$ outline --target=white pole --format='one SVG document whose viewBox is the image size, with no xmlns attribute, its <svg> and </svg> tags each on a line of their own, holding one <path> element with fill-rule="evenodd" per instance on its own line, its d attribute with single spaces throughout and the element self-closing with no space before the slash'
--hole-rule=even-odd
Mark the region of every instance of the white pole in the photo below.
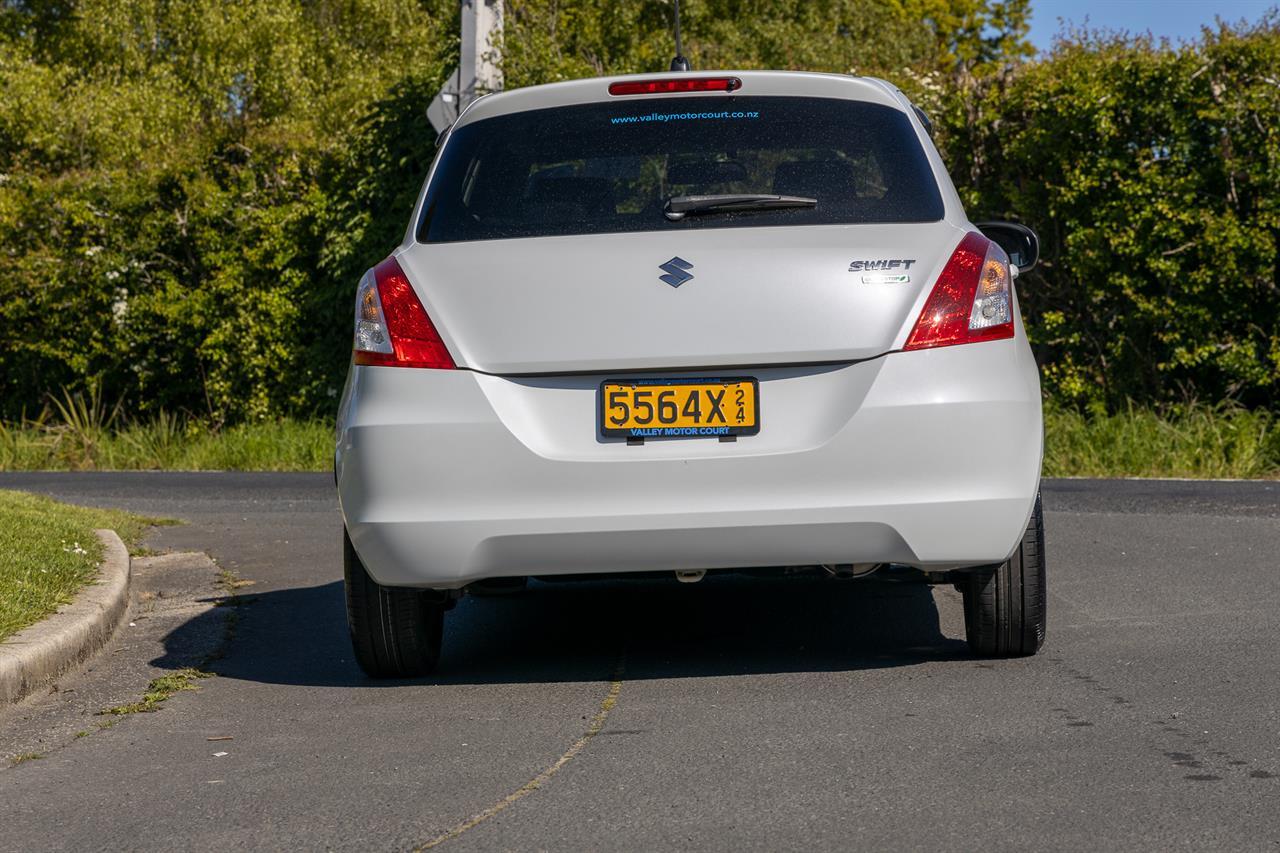
<svg viewBox="0 0 1280 853">
<path fill-rule="evenodd" d="M 460 113 L 469 103 L 482 95 L 503 90 L 503 75 L 501 65 L 501 52 L 503 29 L 503 0 L 461 0 L 461 28 L 460 65 L 448 77 L 442 89 L 427 108 L 427 117 L 437 132 L 442 133 L 455 121 Z"/>
<path fill-rule="evenodd" d="M 462 0 L 461 29 L 461 67 L 464 71 L 462 107 L 475 98 L 490 92 L 502 91 L 503 83 L 500 54 L 503 29 L 503 0 Z"/>
</svg>

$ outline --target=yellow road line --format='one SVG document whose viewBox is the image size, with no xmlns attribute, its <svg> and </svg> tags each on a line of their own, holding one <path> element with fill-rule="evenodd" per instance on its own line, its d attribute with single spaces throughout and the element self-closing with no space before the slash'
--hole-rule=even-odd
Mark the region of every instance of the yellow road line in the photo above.
<svg viewBox="0 0 1280 853">
<path fill-rule="evenodd" d="M 582 736 L 576 741 L 551 765 L 521 787 L 493 805 L 461 822 L 457 825 L 416 848 L 415 852 L 433 848 L 457 837 L 501 812 L 516 802 L 534 792 L 581 752 L 602 729 L 610 713 L 615 706 L 621 689 L 625 658 L 620 656 L 615 667 L 607 693 Z"/>
</svg>

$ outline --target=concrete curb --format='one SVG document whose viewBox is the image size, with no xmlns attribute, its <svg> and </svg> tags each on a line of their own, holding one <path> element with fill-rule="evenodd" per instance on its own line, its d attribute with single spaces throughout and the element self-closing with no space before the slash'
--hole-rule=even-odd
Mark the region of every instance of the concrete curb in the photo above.
<svg viewBox="0 0 1280 853">
<path fill-rule="evenodd" d="M 72 603 L 53 615 L 0 642 L 0 706 L 14 702 L 49 684 L 73 667 L 86 660 L 105 645 L 126 613 L 129 601 L 130 559 L 127 549 L 116 533 L 110 530 L 96 530 L 104 550 L 98 581 L 85 587 Z"/>
</svg>

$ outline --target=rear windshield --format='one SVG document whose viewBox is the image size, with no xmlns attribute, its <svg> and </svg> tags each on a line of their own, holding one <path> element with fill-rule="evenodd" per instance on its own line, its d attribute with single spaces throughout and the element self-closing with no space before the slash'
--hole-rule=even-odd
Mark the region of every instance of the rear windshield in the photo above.
<svg viewBox="0 0 1280 853">
<path fill-rule="evenodd" d="M 431 243 L 543 236 L 728 227 L 937 221 L 943 217 L 943 204 L 926 156 L 905 113 L 889 107 L 851 100 L 786 97 L 719 96 L 676 99 L 623 100 L 522 112 L 474 122 L 458 128 L 447 142 L 430 187 L 417 233 L 419 241 Z M 695 215 L 673 222 L 663 215 L 666 201 L 676 195 L 746 193 L 793 195 L 817 199 L 816 207 Z"/>
</svg>

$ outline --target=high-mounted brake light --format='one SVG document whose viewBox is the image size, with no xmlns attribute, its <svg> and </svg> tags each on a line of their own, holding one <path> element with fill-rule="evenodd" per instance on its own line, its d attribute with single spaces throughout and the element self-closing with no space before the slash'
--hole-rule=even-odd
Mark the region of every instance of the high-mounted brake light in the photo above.
<svg viewBox="0 0 1280 853">
<path fill-rule="evenodd" d="M 742 87 L 742 81 L 735 77 L 701 77 L 697 78 L 675 78 L 616 82 L 609 85 L 609 94 L 616 96 L 677 93 L 708 91 L 733 92 Z"/>
<path fill-rule="evenodd" d="M 963 238 L 939 276 L 904 347 L 911 350 L 1009 338 L 1014 334 L 1011 274 L 1009 257 L 997 244 L 978 233 L 970 233 Z"/>
<path fill-rule="evenodd" d="M 364 274 L 357 289 L 355 313 L 354 362 L 360 365 L 446 369 L 456 369 L 456 364 L 397 261 L 393 258 L 388 258 Z"/>
</svg>

